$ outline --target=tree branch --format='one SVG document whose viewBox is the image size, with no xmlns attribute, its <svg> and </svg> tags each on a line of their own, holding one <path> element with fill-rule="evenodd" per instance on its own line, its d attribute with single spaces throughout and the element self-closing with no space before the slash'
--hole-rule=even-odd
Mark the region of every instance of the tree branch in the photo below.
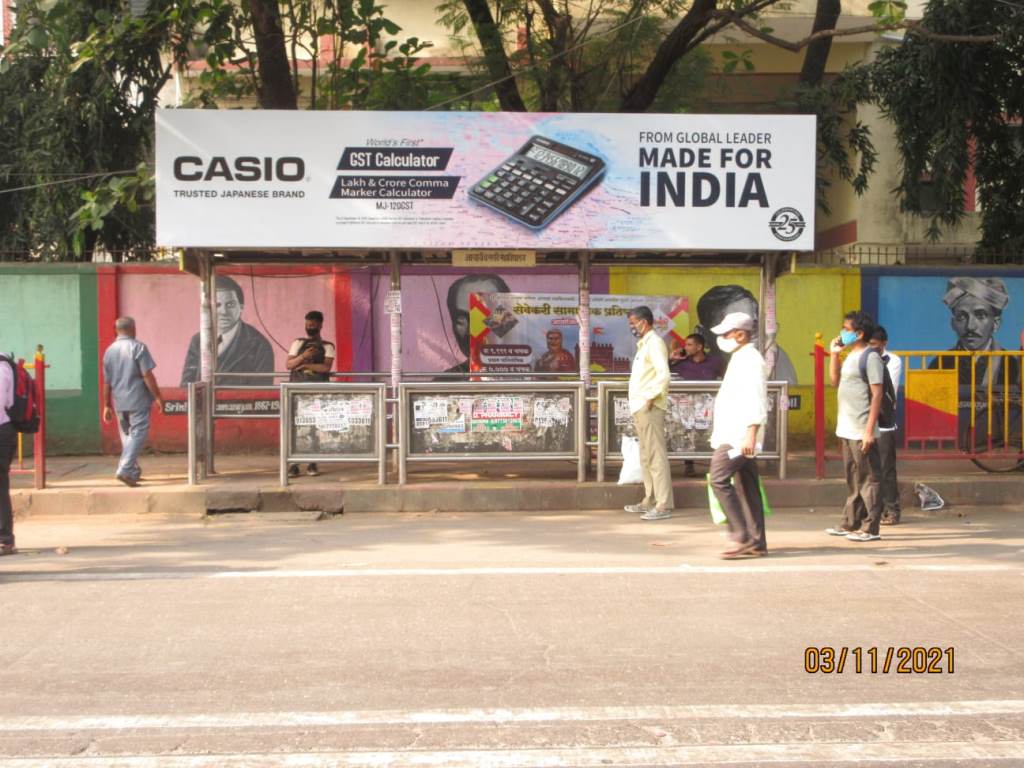
<svg viewBox="0 0 1024 768">
<path fill-rule="evenodd" d="M 476 32 L 483 54 L 484 62 L 490 77 L 495 83 L 494 88 L 503 111 L 526 111 L 526 107 L 517 86 L 503 43 L 500 30 L 496 23 L 486 0 L 464 0 L 464 5 Z"/>
<path fill-rule="evenodd" d="M 974 44 L 989 44 L 1002 38 L 1000 34 L 984 35 L 953 35 L 937 33 L 929 30 L 918 20 L 905 20 L 893 23 L 864 25 L 845 29 L 825 29 L 814 32 L 801 40 L 791 41 L 783 39 L 759 29 L 734 11 L 716 11 L 713 16 L 734 25 L 754 37 L 775 46 L 794 52 L 798 52 L 819 39 L 840 37 L 904 29 L 911 33 L 939 42 Z"/>
</svg>

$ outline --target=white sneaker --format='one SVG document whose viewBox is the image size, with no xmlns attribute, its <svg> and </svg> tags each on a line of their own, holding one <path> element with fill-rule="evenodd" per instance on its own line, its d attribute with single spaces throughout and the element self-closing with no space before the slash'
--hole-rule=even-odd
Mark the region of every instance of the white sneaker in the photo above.
<svg viewBox="0 0 1024 768">
<path fill-rule="evenodd" d="M 672 517 L 672 510 L 670 509 L 659 510 L 655 509 L 650 509 L 641 516 L 641 520 L 650 521 L 666 519 Z"/>
<path fill-rule="evenodd" d="M 628 513 L 637 514 L 643 514 L 649 511 L 651 509 L 641 504 L 633 504 L 631 505 L 626 505 L 623 510 Z"/>
<path fill-rule="evenodd" d="M 880 535 L 857 531 L 849 533 L 846 537 L 848 540 L 860 542 L 876 541 L 881 539 Z"/>
</svg>

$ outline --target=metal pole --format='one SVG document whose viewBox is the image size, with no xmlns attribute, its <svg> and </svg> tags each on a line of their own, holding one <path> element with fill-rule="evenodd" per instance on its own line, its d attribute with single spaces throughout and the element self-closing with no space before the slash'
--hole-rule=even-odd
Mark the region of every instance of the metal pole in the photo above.
<svg viewBox="0 0 1024 768">
<path fill-rule="evenodd" d="M 187 481 L 189 486 L 194 486 L 198 484 L 197 475 L 197 419 L 202 417 L 202 415 L 197 416 L 196 409 L 196 382 L 189 382 L 187 386 L 187 415 L 188 419 L 187 428 L 188 468 L 188 477 Z"/>
<path fill-rule="evenodd" d="M 768 367 L 770 377 L 774 377 L 778 355 L 777 336 L 778 328 L 776 310 L 776 288 L 777 254 L 769 254 L 764 257 L 761 281 L 761 294 L 759 326 L 761 341 L 760 345 Z"/>
<path fill-rule="evenodd" d="M 386 387 L 382 384 L 377 384 L 376 406 L 377 424 L 378 460 L 378 484 L 384 486 L 387 482 L 387 422 L 386 418 L 387 408 Z"/>
<path fill-rule="evenodd" d="M 587 441 L 589 430 L 589 404 L 586 400 L 586 386 L 582 381 L 578 386 L 576 396 L 577 422 L 577 461 L 578 467 L 577 482 L 582 483 L 586 481 L 587 475 L 589 452 Z"/>
<path fill-rule="evenodd" d="M 779 464 L 778 479 L 785 480 L 787 475 L 788 455 L 788 382 L 783 384 L 778 405 L 779 413 L 779 429 L 778 444 L 780 457 L 779 458 Z"/>
<path fill-rule="evenodd" d="M 279 436 L 279 486 L 288 487 L 288 458 L 290 443 L 290 429 L 291 425 L 290 406 L 290 392 L 287 384 L 281 384 L 280 389 L 280 400 L 279 413 L 280 417 Z"/>
<path fill-rule="evenodd" d="M 590 297 L 590 252 L 582 252 L 580 256 L 578 279 L 579 307 L 578 312 L 579 334 L 579 364 L 580 376 L 585 388 L 589 389 L 591 383 L 590 356 L 589 303 Z"/>
<path fill-rule="evenodd" d="M 215 406 L 215 393 L 214 389 L 217 353 L 215 271 L 211 253 L 201 250 L 198 255 L 200 286 L 200 380 L 207 383 L 209 396 L 206 410 L 207 422 L 206 447 L 206 469 L 208 474 L 214 473 L 214 431 L 213 418 Z"/>
<path fill-rule="evenodd" d="M 397 423 L 393 426 L 397 427 L 396 434 L 398 434 L 398 450 L 397 448 L 399 484 L 404 486 L 407 481 L 407 457 L 409 436 L 407 426 L 407 419 L 397 418 L 397 414 L 407 412 L 408 404 L 408 391 L 406 386 L 400 386 L 398 392 L 398 403 L 395 411 Z"/>
<path fill-rule="evenodd" d="M 605 465 L 607 453 L 607 445 L 608 435 L 606 427 L 607 412 L 606 401 L 606 382 L 599 382 L 598 387 L 598 422 L 597 433 L 598 437 L 597 460 L 597 482 L 605 482 Z"/>
<path fill-rule="evenodd" d="M 37 433 L 34 437 L 34 487 L 38 490 L 44 489 L 46 484 L 46 398 L 45 375 L 46 364 L 42 345 L 38 345 L 34 360 L 34 368 L 37 393 L 37 401 L 39 412 L 39 428 Z"/>
<path fill-rule="evenodd" d="M 825 375 L 824 371 L 825 351 L 821 332 L 815 334 L 814 361 L 814 391 L 815 423 L 815 468 L 816 478 L 820 480 L 825 478 Z"/>
<path fill-rule="evenodd" d="M 390 368 L 391 378 L 391 395 L 393 399 L 398 397 L 402 374 L 402 335 L 400 255 L 399 251 L 391 251 L 390 256 L 390 276 L 388 301 L 385 306 L 389 312 L 391 363 Z M 392 404 L 391 409 L 392 421 L 391 432 L 393 444 L 402 440 L 400 425 L 402 409 Z M 404 473 L 400 459 L 398 459 L 400 474 Z"/>
</svg>

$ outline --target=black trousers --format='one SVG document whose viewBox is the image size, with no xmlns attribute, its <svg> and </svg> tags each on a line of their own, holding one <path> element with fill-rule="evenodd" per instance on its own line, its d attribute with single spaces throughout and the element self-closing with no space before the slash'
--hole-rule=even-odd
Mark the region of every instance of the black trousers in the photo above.
<svg viewBox="0 0 1024 768">
<path fill-rule="evenodd" d="M 17 439 L 17 434 L 10 423 L 0 424 L 0 545 L 14 544 L 13 523 L 13 511 L 10 493 L 10 466 L 16 449 Z"/>
<path fill-rule="evenodd" d="M 877 442 L 879 450 L 881 471 L 881 498 L 883 514 L 894 518 L 898 520 L 901 512 L 896 465 L 896 431 L 881 431 Z"/>
<path fill-rule="evenodd" d="M 881 506 L 881 463 L 878 442 L 873 443 L 867 452 L 862 452 L 862 442 L 858 440 L 841 439 L 843 459 L 848 490 L 848 496 L 844 508 L 842 526 L 845 530 L 866 532 L 877 535 L 880 530 Z"/>
<path fill-rule="evenodd" d="M 765 521 L 760 489 L 760 478 L 755 458 L 740 455 L 731 459 L 727 456 L 731 446 L 725 445 L 715 450 L 710 464 L 710 484 L 727 518 L 730 533 L 734 541 L 740 545 L 756 544 L 759 549 L 766 549 Z M 735 476 L 735 485 L 731 482 Z"/>
</svg>

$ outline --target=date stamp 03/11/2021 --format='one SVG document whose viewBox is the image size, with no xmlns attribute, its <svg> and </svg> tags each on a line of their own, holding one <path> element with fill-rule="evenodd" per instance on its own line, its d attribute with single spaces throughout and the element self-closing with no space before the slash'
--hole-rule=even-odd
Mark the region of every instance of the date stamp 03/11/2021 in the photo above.
<svg viewBox="0 0 1024 768">
<path fill-rule="evenodd" d="M 892 646 L 887 647 L 809 646 L 804 651 L 804 671 L 811 674 L 842 674 L 849 671 L 858 674 L 954 674 L 955 648 Z"/>
</svg>

